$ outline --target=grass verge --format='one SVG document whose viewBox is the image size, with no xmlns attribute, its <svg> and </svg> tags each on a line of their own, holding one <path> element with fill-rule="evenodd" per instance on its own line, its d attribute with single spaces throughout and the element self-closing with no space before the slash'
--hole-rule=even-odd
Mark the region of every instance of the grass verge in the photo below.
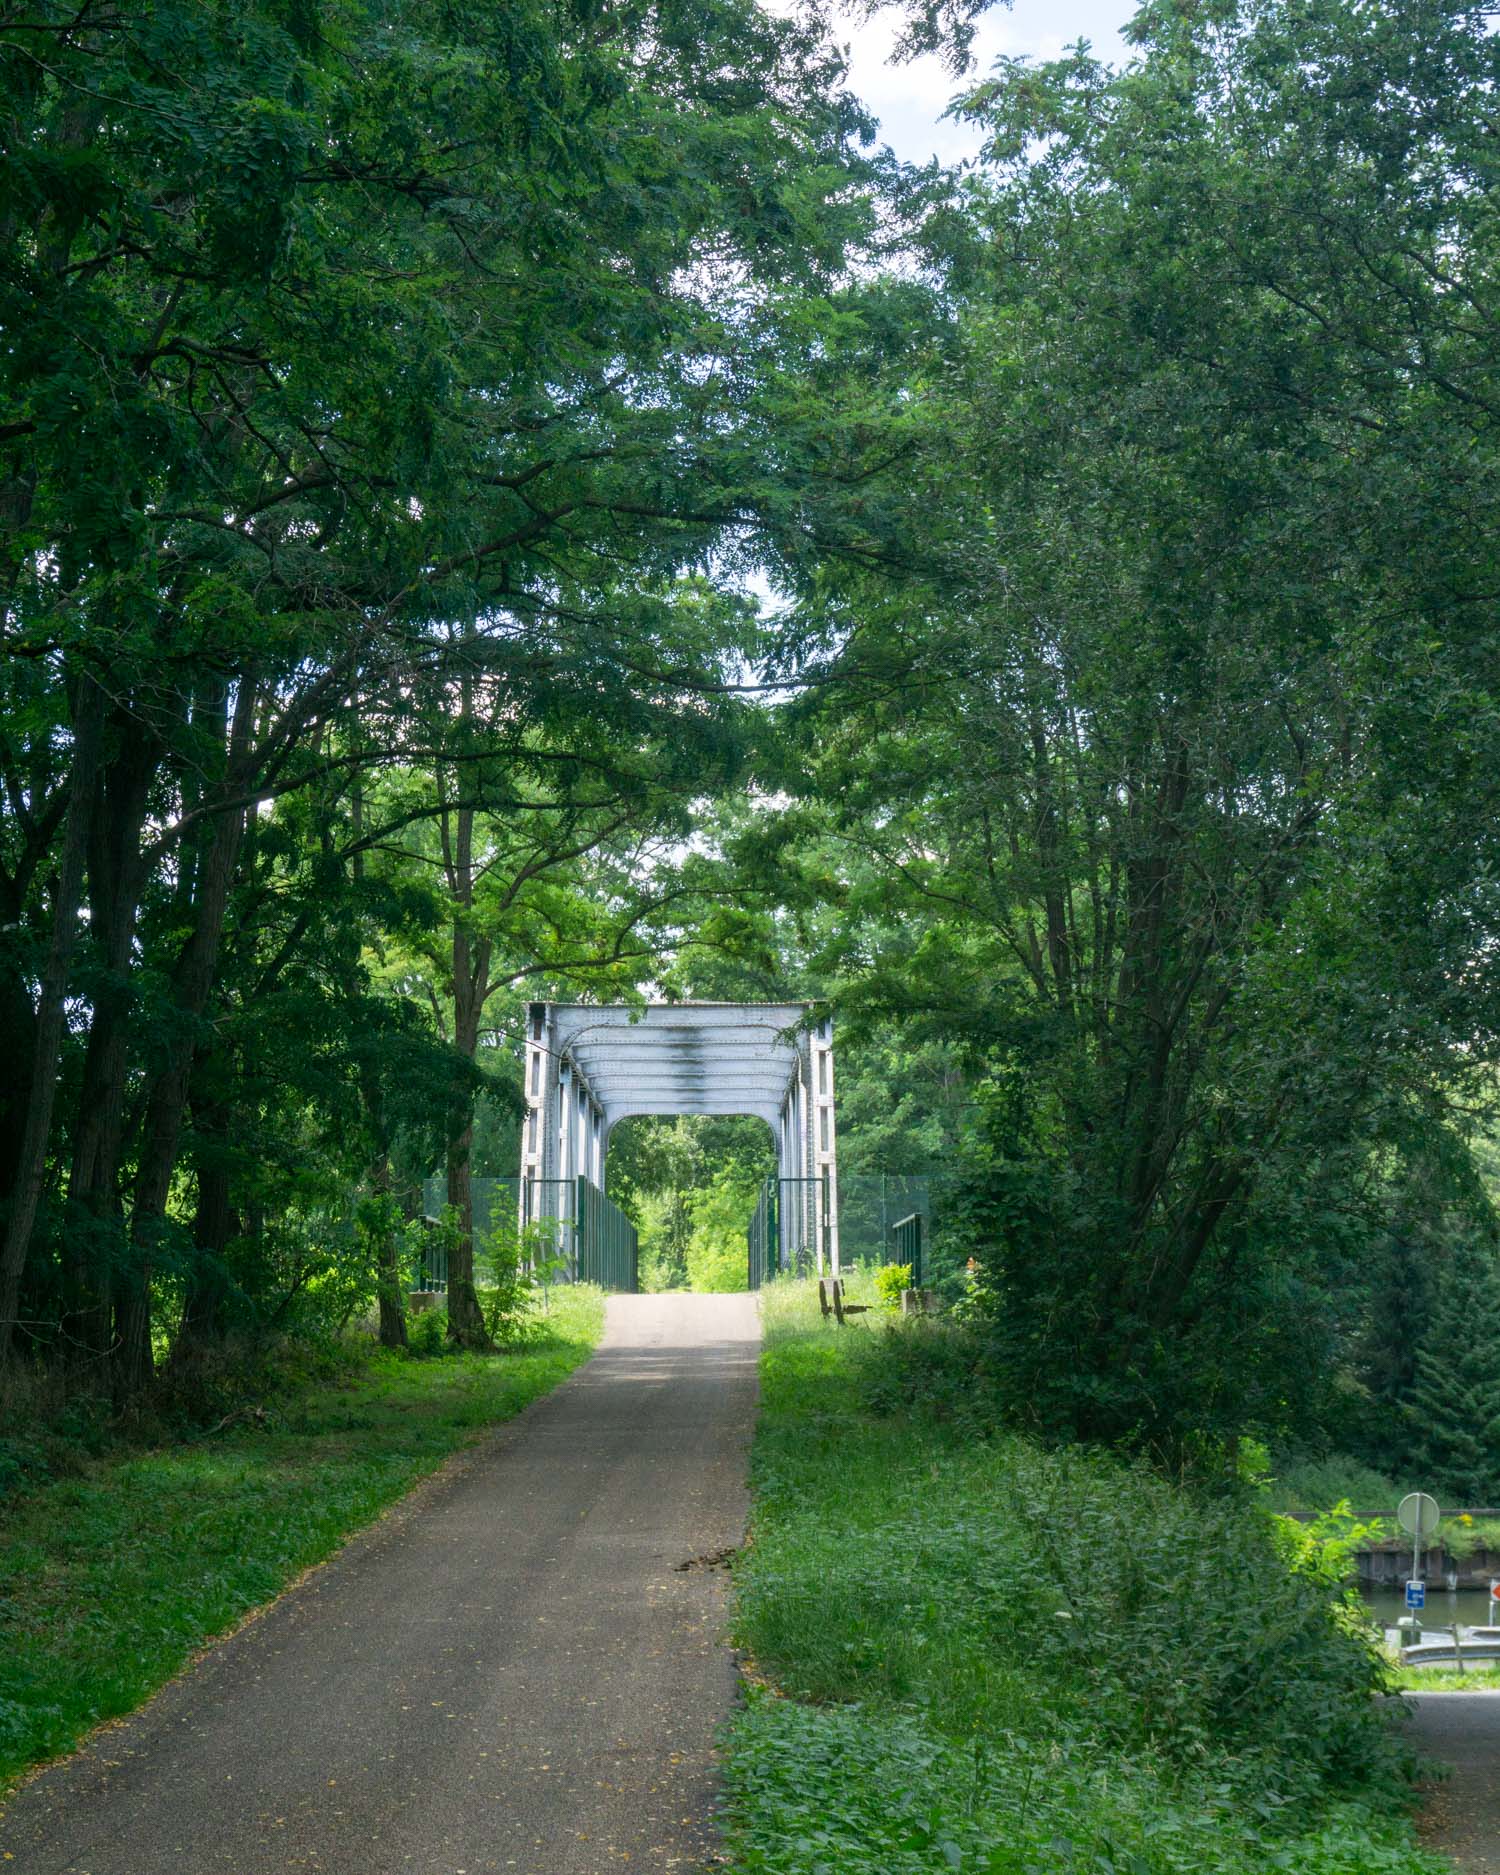
<svg viewBox="0 0 1500 1875">
<path fill-rule="evenodd" d="M 1500 1692 L 1500 1665 L 1487 1663 L 1482 1665 L 1471 1665 L 1461 1671 L 1451 1667 L 1414 1667 L 1402 1666 L 1392 1669 L 1393 1684 L 1401 1691 L 1440 1692 Z"/>
<path fill-rule="evenodd" d="M 774 1285 L 764 1293 L 763 1399 L 755 1446 L 753 1540 L 736 1570 L 737 1637 L 750 1658 L 750 1692 L 727 1737 L 727 1824 L 736 1866 L 755 1875 L 1064 1875 L 1432 1875 L 1445 1866 L 1416 1847 L 1405 1809 L 1402 1747 L 1387 1724 L 1370 1649 L 1321 1583 L 1293 1569 L 1268 1516 L 1237 1504 L 1199 1500 L 1147 1473 L 1094 1453 L 1046 1451 L 1016 1437 L 980 1437 L 926 1413 L 871 1411 L 926 1335 L 940 1364 L 942 1328 L 920 1323 L 888 1333 L 872 1314 L 841 1332 L 822 1323 L 805 1285 Z"/>
<path fill-rule="evenodd" d="M 0 1791 L 28 1767 L 65 1752 L 96 1724 L 134 1710 L 206 1642 L 230 1629 L 305 1569 L 320 1562 L 452 1453 L 556 1386 L 586 1357 L 599 1336 L 604 1311 L 598 1290 L 559 1289 L 537 1338 L 514 1353 L 419 1360 L 369 1347 L 339 1384 L 315 1385 L 269 1404 L 264 1419 L 190 1442 L 84 1461 L 78 1472 L 7 1505 L 0 1529 Z"/>
</svg>

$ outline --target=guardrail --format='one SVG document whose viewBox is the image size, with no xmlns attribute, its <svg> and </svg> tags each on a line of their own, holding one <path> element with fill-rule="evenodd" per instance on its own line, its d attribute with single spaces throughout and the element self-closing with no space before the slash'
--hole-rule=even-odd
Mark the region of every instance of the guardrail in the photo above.
<svg viewBox="0 0 1500 1875">
<path fill-rule="evenodd" d="M 1461 1638 L 1450 1625 L 1443 1639 L 1419 1642 L 1399 1649 L 1402 1665 L 1416 1666 L 1451 1663 L 1461 1666 L 1471 1661 L 1486 1661 L 1500 1659 L 1500 1628 L 1471 1628 L 1463 1630 Z"/>
</svg>

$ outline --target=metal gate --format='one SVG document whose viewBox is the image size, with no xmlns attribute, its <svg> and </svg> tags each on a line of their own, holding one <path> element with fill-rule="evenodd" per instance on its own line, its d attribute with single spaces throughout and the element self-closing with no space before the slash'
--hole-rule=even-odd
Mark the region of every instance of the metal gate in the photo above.
<svg viewBox="0 0 1500 1875">
<path fill-rule="evenodd" d="M 764 1180 L 757 1206 L 747 1229 L 748 1279 L 751 1291 L 778 1273 L 809 1274 L 815 1265 L 817 1242 L 830 1243 L 834 1198 L 832 1183 L 828 1176 L 780 1178 L 771 1174 Z"/>
</svg>

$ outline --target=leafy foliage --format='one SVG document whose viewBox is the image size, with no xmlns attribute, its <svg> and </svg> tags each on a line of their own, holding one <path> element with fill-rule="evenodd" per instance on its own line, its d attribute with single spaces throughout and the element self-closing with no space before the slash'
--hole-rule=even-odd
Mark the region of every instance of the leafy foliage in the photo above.
<svg viewBox="0 0 1500 1875">
<path fill-rule="evenodd" d="M 912 1285 L 912 1269 L 910 1265 L 886 1265 L 876 1270 L 874 1280 L 876 1292 L 883 1306 L 893 1310 L 899 1308 L 903 1292 Z"/>
<path fill-rule="evenodd" d="M 684 1287 L 703 1292 L 743 1291 L 748 1281 L 746 1230 L 764 1178 L 774 1167 L 770 1136 L 763 1122 L 751 1118 L 678 1117 L 672 1120 L 635 1119 L 624 1124 L 612 1139 L 608 1173 L 611 1193 L 633 1219 L 641 1233 L 642 1287 L 652 1291 Z"/>
<path fill-rule="evenodd" d="M 925 198 L 920 238 L 943 283 L 947 324 L 908 322 L 908 351 L 865 364 L 892 469 L 876 493 L 860 485 L 871 553 L 787 569 L 786 668 L 818 677 L 789 712 L 788 804 L 739 840 L 801 876 L 799 907 L 829 887 L 840 901 L 813 956 L 840 1005 L 956 1048 L 969 1085 L 967 1244 L 985 1266 L 995 1354 L 1019 1419 L 1049 1436 L 1135 1440 L 1173 1465 L 1251 1432 L 1275 1444 L 1327 1431 L 1363 1325 L 1366 1249 L 1392 1221 L 1405 1168 L 1459 1157 L 1496 1053 L 1494 816 L 1483 807 L 1500 731 L 1495 645 L 1470 597 L 1492 590 L 1496 434 L 1492 420 L 1494 229 L 1479 206 L 1494 159 L 1487 119 L 1497 48 L 1477 14 L 1447 7 L 1146 6 L 1132 28 L 1137 58 L 1117 72 L 1079 52 L 1043 68 L 1002 63 L 960 106 L 991 138 L 986 168 Z"/>
<path fill-rule="evenodd" d="M 1102 1454 L 1046 1452 L 1014 1436 L 977 1442 L 924 1415 L 875 1420 L 852 1402 L 858 1369 L 884 1361 L 893 1337 L 824 1329 L 806 1285 L 775 1284 L 768 1290 L 762 1421 L 755 1448 L 755 1537 L 737 1568 L 738 1632 L 764 1684 L 732 1729 L 729 1780 L 736 1850 L 749 1868 L 793 1874 L 824 1868 L 920 1870 L 1230 1872 L 1286 1867 L 1335 1875 L 1430 1868 L 1392 1807 L 1401 1756 L 1370 1693 L 1382 1672 L 1366 1640 L 1339 1616 L 1314 1563 L 1287 1570 L 1266 1513 L 1228 1497 L 1210 1502 Z M 916 1324 L 921 1343 L 936 1341 L 931 1324 Z M 833 1610 L 822 1585 L 840 1582 Z"/>
</svg>

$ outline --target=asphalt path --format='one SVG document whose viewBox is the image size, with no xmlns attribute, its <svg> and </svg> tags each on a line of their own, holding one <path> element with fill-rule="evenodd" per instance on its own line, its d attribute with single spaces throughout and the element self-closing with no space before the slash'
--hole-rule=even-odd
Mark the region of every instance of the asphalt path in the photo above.
<svg viewBox="0 0 1500 1875">
<path fill-rule="evenodd" d="M 1449 1767 L 1450 1776 L 1434 1786 L 1422 1819 L 1422 1837 L 1429 1847 L 1448 1853 L 1463 1875 L 1500 1875 L 1500 1692 L 1404 1694 L 1414 1713 L 1409 1735 L 1421 1751 Z"/>
<path fill-rule="evenodd" d="M 746 1510 L 746 1457 L 756 1394 L 758 1316 L 751 1296 L 612 1297 L 600 1349 L 564 1386 L 455 1461 L 133 1715 L 23 1786 L 0 1820 L 0 1866 L 30 1875 L 267 1875 L 317 1870 L 322 1875 L 598 1875 L 617 1870 L 694 1870 L 714 1852 L 715 1731 L 734 1698 L 734 1664 L 725 1640 L 725 1572 L 710 1559 L 741 1541 Z"/>
</svg>

